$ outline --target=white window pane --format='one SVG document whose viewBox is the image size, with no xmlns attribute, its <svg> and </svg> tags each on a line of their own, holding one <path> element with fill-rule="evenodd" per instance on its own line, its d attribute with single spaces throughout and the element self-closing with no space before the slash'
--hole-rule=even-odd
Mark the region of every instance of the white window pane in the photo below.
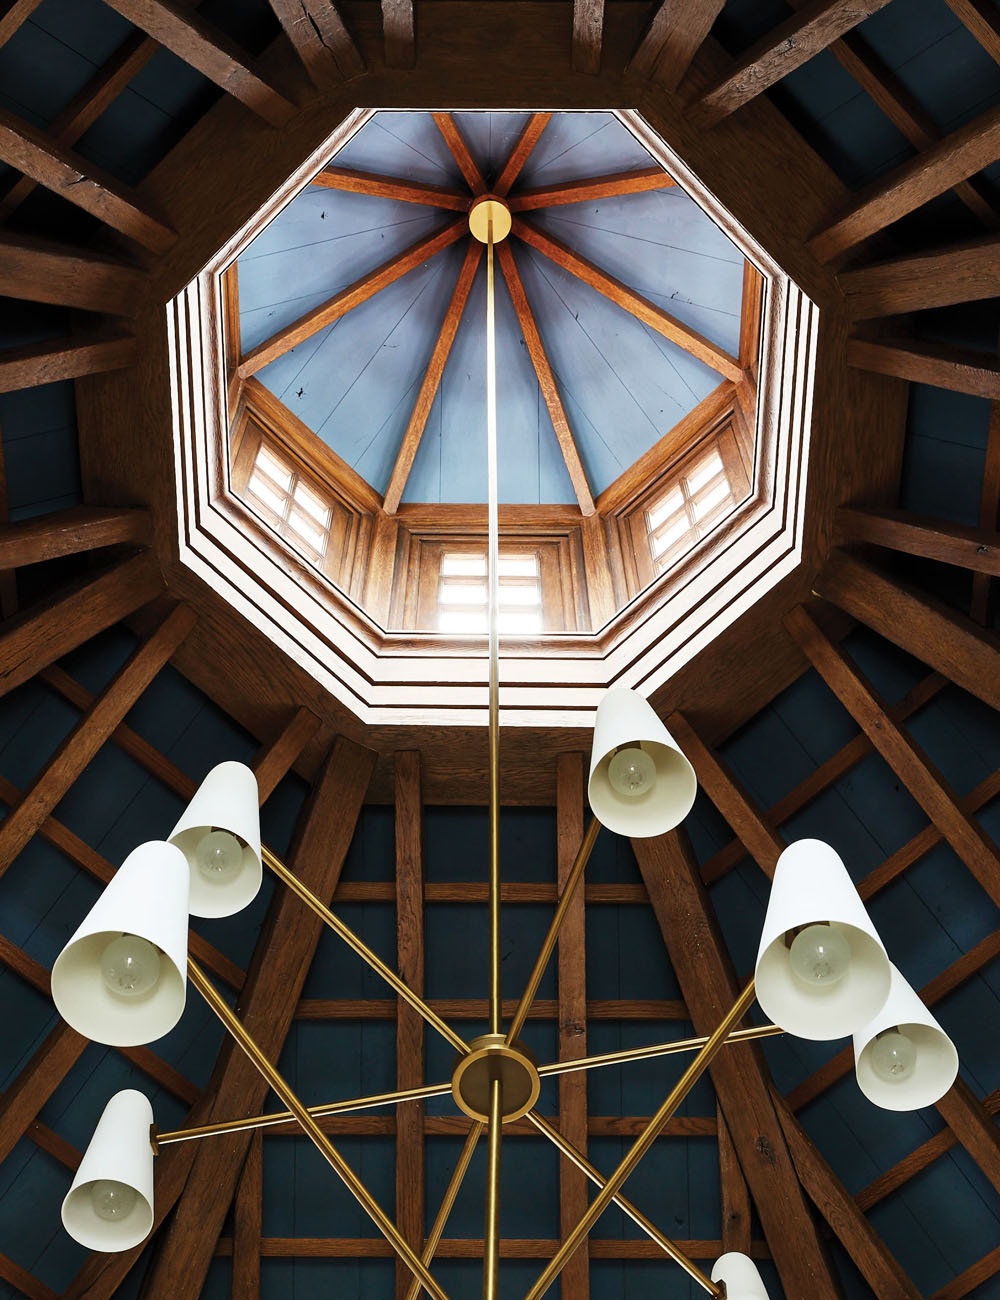
<svg viewBox="0 0 1000 1300">
<path fill-rule="evenodd" d="M 686 515 L 677 520 L 673 525 L 651 538 L 651 546 L 655 557 L 661 556 L 671 547 L 686 533 L 690 530 Z"/>
<path fill-rule="evenodd" d="M 690 491 L 695 494 L 707 483 L 716 476 L 724 471 L 722 459 L 717 449 L 713 449 L 695 468 L 692 472 L 686 476 Z"/>
<path fill-rule="evenodd" d="M 485 605 L 487 601 L 487 588 L 485 583 L 475 584 L 458 584 L 445 582 L 441 584 L 439 591 L 439 604 Z"/>
<path fill-rule="evenodd" d="M 255 462 L 255 468 L 261 471 L 274 481 L 279 487 L 287 491 L 291 482 L 291 473 L 288 467 L 273 454 L 266 445 L 262 443 L 259 449 Z"/>
<path fill-rule="evenodd" d="M 501 633 L 512 634 L 523 634 L 536 633 L 542 631 L 541 611 L 501 611 L 498 620 L 498 628 Z"/>
<path fill-rule="evenodd" d="M 709 514 L 721 503 L 727 500 L 731 495 L 728 483 L 724 478 L 720 483 L 694 504 L 697 517 L 702 520 Z"/>
<path fill-rule="evenodd" d="M 655 530 L 671 515 L 683 508 L 684 500 L 680 487 L 674 487 L 654 506 L 649 511 L 649 525 L 651 530 Z"/>
<path fill-rule="evenodd" d="M 521 606 L 528 606 L 541 605 L 541 594 L 537 583 L 531 584 L 518 584 L 510 583 L 501 585 L 499 592 L 499 603 L 501 607 L 510 605 Z"/>
<path fill-rule="evenodd" d="M 300 481 L 296 485 L 294 492 L 295 505 L 308 513 L 321 527 L 326 528 L 330 512 L 328 503 Z"/>
<path fill-rule="evenodd" d="M 284 511 L 286 500 L 285 495 L 277 490 L 268 479 L 255 472 L 249 481 L 249 489 L 251 493 L 277 514 L 281 516 Z"/>
<path fill-rule="evenodd" d="M 440 611 L 438 623 L 440 631 L 454 633 L 483 633 L 487 631 L 487 620 L 485 612 L 480 613 L 465 611 Z"/>
<path fill-rule="evenodd" d="M 522 555 L 500 554 L 498 572 L 501 577 L 535 577 L 538 573 L 538 557 L 532 554 Z"/>
<path fill-rule="evenodd" d="M 441 575 L 446 576 L 484 576 L 486 572 L 486 554 L 447 553 L 442 557 L 441 568 Z"/>
<path fill-rule="evenodd" d="M 293 510 L 288 522 L 290 530 L 307 542 L 318 551 L 322 551 L 325 547 L 327 535 L 325 530 L 316 526 L 314 522 L 297 510 Z"/>
</svg>

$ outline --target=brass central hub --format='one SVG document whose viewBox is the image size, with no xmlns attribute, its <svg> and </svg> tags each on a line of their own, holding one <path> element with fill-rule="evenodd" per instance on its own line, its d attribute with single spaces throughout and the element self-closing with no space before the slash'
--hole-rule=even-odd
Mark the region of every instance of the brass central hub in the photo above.
<svg viewBox="0 0 1000 1300">
<path fill-rule="evenodd" d="M 469 1053 L 458 1058 L 453 1071 L 452 1092 L 457 1105 L 472 1119 L 489 1122 L 491 1084 L 496 1079 L 501 1080 L 502 1116 L 504 1124 L 519 1118 L 534 1106 L 540 1092 L 540 1079 L 535 1058 L 519 1041 L 508 1046 L 502 1034 L 488 1034 L 472 1039 Z"/>
<path fill-rule="evenodd" d="M 492 237 L 495 244 L 500 242 L 509 235 L 512 225 L 511 211 L 504 200 L 492 195 L 486 195 L 476 200 L 469 212 L 469 226 L 471 234 L 478 240 L 485 244 L 489 242 L 489 224 L 492 219 Z"/>
</svg>

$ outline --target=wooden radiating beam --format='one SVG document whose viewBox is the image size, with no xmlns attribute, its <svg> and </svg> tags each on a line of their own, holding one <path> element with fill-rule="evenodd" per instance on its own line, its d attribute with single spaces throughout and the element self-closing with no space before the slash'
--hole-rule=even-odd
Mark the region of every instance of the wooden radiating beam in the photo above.
<svg viewBox="0 0 1000 1300">
<path fill-rule="evenodd" d="M 596 76 L 600 74 L 605 10 L 605 0 L 574 0 L 573 10 L 572 57 L 573 72 Z"/>
<path fill-rule="evenodd" d="M 914 515 L 904 510 L 839 507 L 836 514 L 835 528 L 838 541 L 867 543 L 925 557 L 985 574 L 1000 575 L 1000 533 L 956 524 L 947 521 Z"/>
<path fill-rule="evenodd" d="M 995 903 L 1000 903 L 1000 858 L 992 841 L 978 823 L 961 808 L 958 797 L 913 739 L 894 722 L 876 692 L 847 656 L 826 637 L 802 606 L 796 606 L 785 617 L 783 622 L 820 676 L 866 734 L 879 753 Z"/>
<path fill-rule="evenodd" d="M 816 594 L 834 603 L 860 621 L 996 709 L 1000 708 L 1000 656 L 997 638 L 977 627 L 972 621 L 933 598 L 916 591 L 843 552 L 834 552 L 814 582 Z"/>
<path fill-rule="evenodd" d="M 483 246 L 478 240 L 470 239 L 462 266 L 446 311 L 405 431 L 396 458 L 384 498 L 383 507 L 385 513 L 391 515 L 397 511 L 429 417 L 483 253 Z"/>
<path fill-rule="evenodd" d="M 769 1078 L 758 1048 L 748 1044 L 716 1056 L 710 1069 L 714 1086 L 786 1295 L 832 1300 L 840 1295 L 840 1288 L 802 1194 L 769 1091 Z M 686 834 L 680 830 L 656 837 L 631 842 L 696 1033 L 712 1033 L 737 998 L 735 976 Z"/>
<path fill-rule="evenodd" d="M 40 302 L 123 315 L 136 315 L 141 305 L 146 279 L 142 271 L 92 252 L 0 230 L 0 295 Z"/>
<path fill-rule="evenodd" d="M 386 66 L 390 68 L 412 68 L 416 62 L 415 29 L 415 16 L 413 0 L 381 0 L 381 6 Z"/>
<path fill-rule="evenodd" d="M 822 51 L 838 38 L 886 5 L 890 0 L 808 0 L 796 14 L 769 32 L 740 57 L 735 67 L 698 100 L 698 112 L 705 124 L 713 124 L 731 114 Z"/>
<path fill-rule="evenodd" d="M 0 569 L 13 568 L 116 544 L 147 544 L 150 538 L 150 519 L 147 511 L 135 508 L 114 508 L 79 506 L 18 522 L 0 525 Z"/>
<path fill-rule="evenodd" d="M 907 339 L 894 340 L 882 339 L 877 341 L 854 338 L 848 340 L 847 359 L 850 366 L 881 374 L 995 400 L 1000 398 L 1000 359 L 996 354 Z"/>
<path fill-rule="evenodd" d="M 176 234 L 158 212 L 134 191 L 78 155 L 67 150 L 43 131 L 0 107 L 0 159 L 81 209 L 153 252 L 163 253 L 176 242 Z"/>
<path fill-rule="evenodd" d="M 269 0 L 271 7 L 312 81 L 319 87 L 338 75 L 346 79 L 364 72 L 364 63 L 356 45 L 351 37 L 333 0 Z"/>
<path fill-rule="evenodd" d="M 262 1135 L 259 1130 L 253 1135 L 240 1176 L 234 1200 L 233 1215 L 232 1264 L 232 1300 L 261 1300 L 261 1254 L 263 1183 Z"/>
<path fill-rule="evenodd" d="M 573 436 L 555 377 L 553 372 L 509 244 L 505 241 L 497 247 L 498 257 L 536 375 L 581 512 L 587 516 L 595 514 L 595 506 L 589 483 Z"/>
<path fill-rule="evenodd" d="M 254 348 L 241 359 L 238 370 L 241 379 L 246 379 L 317 332 L 355 308 L 466 234 L 469 226 L 463 217 L 439 231 L 422 239 L 281 330 Z"/>
<path fill-rule="evenodd" d="M 744 374 L 738 361 L 713 342 L 681 322 L 550 235 L 514 215 L 512 232 L 526 243 L 621 308 L 728 379 L 738 383 Z"/>
<path fill-rule="evenodd" d="M 278 127 L 285 125 L 298 111 L 296 105 L 277 90 L 256 67 L 253 60 L 221 31 L 202 19 L 179 0 L 106 0 L 121 15 L 272 125 Z"/>
<path fill-rule="evenodd" d="M 136 352 L 135 339 L 128 334 L 104 332 L 78 334 L 17 347 L 0 350 L 0 394 L 63 380 L 124 368 L 134 363 Z"/>
<path fill-rule="evenodd" d="M 836 281 L 846 297 L 848 312 L 853 320 L 868 319 L 995 297 L 1000 269 L 1000 236 L 990 236 L 937 250 L 898 258 L 839 274 Z"/>
<path fill-rule="evenodd" d="M 144 552 L 93 575 L 89 575 L 6 622 L 0 632 L 0 696 L 33 677 L 37 672 L 150 601 L 162 591 L 163 583 L 156 561 L 149 552 Z"/>
<path fill-rule="evenodd" d="M 432 116 L 473 195 L 478 196 L 486 193 L 486 185 L 481 173 L 451 113 L 434 113 Z"/>
<path fill-rule="evenodd" d="M 179 604 L 171 610 L 156 629 L 138 648 L 113 678 L 35 778 L 0 824 L 0 876 L 5 872 L 97 753 L 194 626 L 197 617 L 189 606 Z"/>
<path fill-rule="evenodd" d="M 506 197 L 518 177 L 545 129 L 551 120 L 552 114 L 548 112 L 534 113 L 529 119 L 510 154 L 496 182 L 493 192 L 502 197 Z"/>
<path fill-rule="evenodd" d="M 331 189 L 464 212 L 469 208 L 469 196 L 448 187 L 423 183 L 410 180 L 332 166 L 328 166 L 314 176 L 311 184 Z"/>
<path fill-rule="evenodd" d="M 810 240 L 809 248 L 823 263 L 831 260 L 992 164 L 1000 155 L 1000 110 L 999 106 L 971 121 L 870 185 L 857 196 L 843 214 Z"/>
<path fill-rule="evenodd" d="M 579 890 L 560 929 L 558 952 L 559 1060 L 571 1060 L 586 1056 L 586 922 L 583 892 Z M 584 835 L 584 756 L 580 754 L 559 755 L 556 774 L 557 882 L 561 893 L 578 852 Z M 586 1073 L 578 1072 L 559 1076 L 559 1130 L 583 1155 L 587 1153 L 588 1115 Z M 587 1176 L 564 1157 L 560 1159 L 560 1231 L 564 1241 L 585 1213 L 591 1196 Z M 586 1241 L 567 1263 L 560 1280 L 561 1292 L 578 1300 L 589 1300 L 589 1253 Z"/>
<path fill-rule="evenodd" d="M 397 971 L 412 991 L 424 996 L 424 917 L 422 832 L 423 826 L 419 751 L 398 751 L 394 757 Z M 423 1250 L 425 1227 L 424 1125 L 425 1105 L 421 1101 L 396 1107 L 395 1221 L 403 1237 L 419 1256 Z M 421 1086 L 425 1081 L 425 1026 L 423 1018 L 400 998 L 397 1010 L 396 1050 L 397 1086 L 400 1090 Z M 397 1258 L 395 1273 L 395 1300 L 405 1300 L 413 1280 L 412 1272 Z"/>
<path fill-rule="evenodd" d="M 560 184 L 523 191 L 509 199 L 509 207 L 515 212 L 531 210 L 657 190 L 672 187 L 677 183 L 661 167 L 650 167 L 567 182 Z"/>
<path fill-rule="evenodd" d="M 627 69 L 636 76 L 659 83 L 672 90 L 677 88 L 724 6 L 725 0 L 662 0 Z"/>
</svg>

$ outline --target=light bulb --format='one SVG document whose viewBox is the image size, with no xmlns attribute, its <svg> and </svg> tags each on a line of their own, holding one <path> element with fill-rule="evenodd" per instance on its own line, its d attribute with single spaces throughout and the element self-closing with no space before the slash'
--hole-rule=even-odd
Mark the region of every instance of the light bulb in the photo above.
<svg viewBox="0 0 1000 1300">
<path fill-rule="evenodd" d="M 650 755 L 637 747 L 627 747 L 619 750 L 611 760 L 608 769 L 608 780 L 612 787 L 620 794 L 630 798 L 637 798 L 648 792 L 655 784 L 656 770 L 655 762 Z"/>
<path fill-rule="evenodd" d="M 898 1028 L 894 1028 L 877 1036 L 871 1051 L 871 1065 L 874 1072 L 884 1082 L 892 1084 L 901 1083 L 911 1076 L 915 1068 L 917 1057 L 917 1049 L 912 1040 Z"/>
<path fill-rule="evenodd" d="M 215 829 L 206 834 L 199 842 L 194 853 L 194 860 L 200 875 L 209 884 L 219 886 L 231 883 L 240 873 L 243 866 L 243 846 L 238 838 L 228 831 Z"/>
<path fill-rule="evenodd" d="M 133 1211 L 137 1198 L 137 1191 L 123 1182 L 111 1180 L 97 1180 L 91 1186 L 90 1194 L 93 1209 L 98 1218 L 111 1222 L 124 1220 Z"/>
<path fill-rule="evenodd" d="M 804 928 L 793 940 L 789 953 L 791 969 L 799 980 L 814 990 L 826 990 L 840 983 L 848 971 L 851 959 L 851 950 L 848 941 L 837 928 L 826 924 L 814 924 Z"/>
<path fill-rule="evenodd" d="M 106 987 L 113 993 L 124 998 L 138 998 L 149 992 L 158 982 L 160 971 L 160 953 L 153 944 L 136 935 L 123 934 L 110 942 L 104 950 L 101 960 L 101 973 Z"/>
</svg>

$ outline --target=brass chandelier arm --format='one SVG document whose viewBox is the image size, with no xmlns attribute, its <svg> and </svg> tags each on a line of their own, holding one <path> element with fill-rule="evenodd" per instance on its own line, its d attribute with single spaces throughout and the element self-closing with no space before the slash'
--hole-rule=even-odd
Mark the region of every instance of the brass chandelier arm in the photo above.
<svg viewBox="0 0 1000 1300">
<path fill-rule="evenodd" d="M 308 1107 L 309 1114 L 316 1119 L 328 1116 L 349 1113 L 411 1101 L 419 1101 L 438 1096 L 451 1095 L 451 1082 L 344 1100 Z M 155 1144 L 157 1148 L 200 1138 L 236 1132 L 274 1127 L 296 1119 L 292 1111 L 267 1113 L 178 1130 L 155 1134 Z"/>
<path fill-rule="evenodd" d="M 559 1061 L 539 1066 L 537 1072 L 541 1078 L 566 1074 L 634 1061 L 659 1058 L 674 1054 L 698 1051 L 709 1042 L 708 1035 L 671 1040 L 666 1042 L 638 1048 L 628 1049 L 565 1061 Z M 728 1044 L 758 1040 L 784 1033 L 779 1026 L 771 1024 L 732 1031 L 724 1041 Z"/>
<path fill-rule="evenodd" d="M 304 903 L 332 929 L 405 1001 L 458 1051 L 466 1055 L 470 1050 L 468 1044 L 417 994 L 342 921 L 337 917 L 303 884 L 267 846 L 262 846 L 262 860 Z"/>
<path fill-rule="evenodd" d="M 491 1080 L 490 1095 L 490 1112 L 488 1134 L 488 1165 L 486 1195 L 486 1226 L 484 1246 L 483 1300 L 495 1300 L 499 1293 L 501 1148 L 503 1123 L 503 1087 L 500 1077 Z"/>
<path fill-rule="evenodd" d="M 470 1164 L 477 1145 L 485 1127 L 481 1122 L 474 1122 L 469 1132 L 426 1243 L 421 1259 L 425 1267 L 429 1268 L 431 1264 Z M 418 1300 L 421 1288 L 421 1282 L 415 1278 L 404 1300 Z"/>
<path fill-rule="evenodd" d="M 513 1043 L 517 1038 L 526 1020 L 546 967 L 555 948 L 561 928 L 581 880 L 601 827 L 596 817 L 592 816 L 571 869 L 544 942 L 507 1033 L 507 1044 Z"/>
<path fill-rule="evenodd" d="M 448 1296 L 437 1283 L 371 1194 L 320 1128 L 315 1120 L 280 1073 L 262 1052 L 226 1002 L 194 961 L 188 958 L 189 978 L 227 1030 L 270 1086 L 287 1106 L 303 1129 L 392 1247 L 395 1252 L 435 1300 L 448 1300 Z"/>
<path fill-rule="evenodd" d="M 724 1297 L 724 1291 L 714 1283 L 667 1237 L 634 1205 L 619 1193 L 613 1199 L 615 1205 L 620 1209 L 638 1226 L 671 1258 L 676 1262 L 701 1286 L 713 1297 Z M 557 1148 L 568 1159 L 598 1187 L 603 1188 L 606 1184 L 605 1178 L 574 1145 L 565 1138 L 553 1124 L 532 1110 L 526 1117 L 538 1131 L 548 1138 Z"/>
<path fill-rule="evenodd" d="M 747 1012 L 755 997 L 755 987 L 752 979 L 732 1008 L 699 1052 L 585 1213 L 526 1296 L 526 1300 L 540 1300 L 586 1237 L 600 1216 L 612 1201 L 694 1085 L 718 1052 L 731 1032 Z"/>
<path fill-rule="evenodd" d="M 487 416 L 488 528 L 489 706 L 489 1033 L 502 1033 L 501 880 L 499 834 L 500 801 L 499 790 L 499 593 L 498 478 L 495 305 L 495 270 L 493 217 L 491 211 L 487 223 L 486 376 Z"/>
</svg>

